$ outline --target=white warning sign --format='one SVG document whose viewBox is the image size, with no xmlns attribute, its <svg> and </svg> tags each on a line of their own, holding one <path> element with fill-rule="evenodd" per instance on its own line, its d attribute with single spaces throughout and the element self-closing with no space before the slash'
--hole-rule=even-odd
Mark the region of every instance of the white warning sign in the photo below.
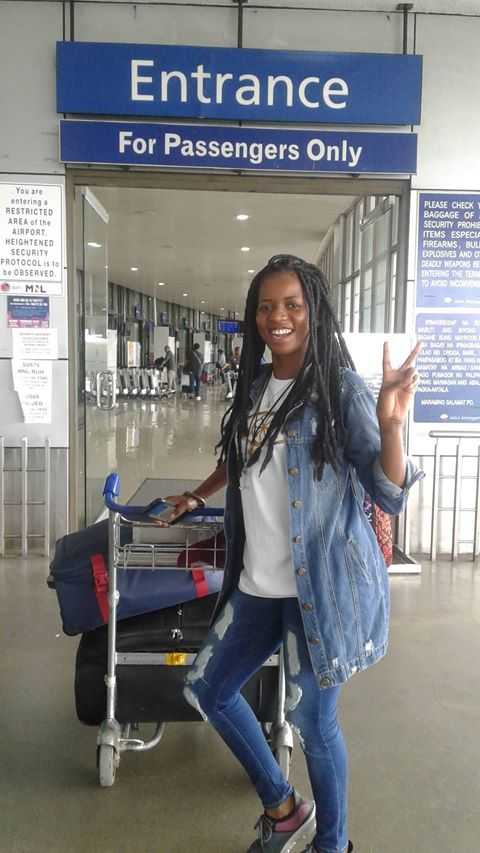
<svg viewBox="0 0 480 853">
<path fill-rule="evenodd" d="M 42 295 L 51 296 L 62 295 L 62 288 L 64 268 L 63 257 L 63 244 L 62 187 L 58 185 L 45 185 L 17 183 L 13 184 L 0 183 L 0 293 L 30 295 Z"/>
</svg>

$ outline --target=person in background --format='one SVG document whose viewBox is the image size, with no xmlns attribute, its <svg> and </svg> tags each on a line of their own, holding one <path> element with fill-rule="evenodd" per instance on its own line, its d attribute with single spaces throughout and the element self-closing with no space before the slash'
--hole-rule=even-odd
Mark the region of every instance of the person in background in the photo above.
<svg viewBox="0 0 480 853">
<path fill-rule="evenodd" d="M 225 383 L 224 370 L 226 363 L 226 359 L 224 351 L 219 347 L 217 355 L 217 360 L 216 365 L 219 372 L 220 378 L 223 385 Z"/>
<path fill-rule="evenodd" d="M 256 853 L 351 853 L 353 845 L 348 838 L 348 751 L 337 716 L 337 703 L 345 683 L 383 658 L 387 651 L 390 607 L 388 574 L 379 545 L 363 509 L 364 489 L 384 511 L 396 515 L 404 509 L 411 485 L 423 475 L 405 455 L 403 444 L 404 427 L 419 379 L 415 366 L 419 343 L 398 368 L 391 365 L 388 344 L 384 345 L 383 380 L 377 402 L 355 369 L 330 302 L 328 281 L 318 267 L 294 256 L 278 255 L 254 277 L 247 298 L 244 341 L 235 398 L 222 420 L 218 467 L 194 492 L 167 498 L 176 506 L 169 521 L 204 504 L 207 498 L 227 485 L 225 517 L 226 557 L 224 579 L 211 630 L 186 677 L 184 696 L 215 728 L 249 775 L 264 808 L 257 825 L 258 837 L 247 850 Z M 303 799 L 289 782 L 274 757 L 254 713 L 239 691 L 283 642 L 286 679 L 285 715 L 297 733 L 306 758 L 313 799 Z M 260 365 L 266 345 L 272 352 L 272 365 Z"/>
<path fill-rule="evenodd" d="M 235 392 L 239 369 L 241 356 L 241 349 L 238 345 L 234 347 L 233 352 L 225 366 L 224 371 L 224 375 L 226 376 L 227 388 L 226 400 L 232 399 Z"/>
<path fill-rule="evenodd" d="M 199 343 L 195 343 L 190 354 L 189 363 L 189 367 L 191 386 L 191 394 L 197 401 L 201 401 L 200 391 L 201 377 L 203 362 Z"/>
<path fill-rule="evenodd" d="M 173 392 L 176 391 L 176 370 L 175 359 L 174 355 L 167 344 L 164 349 L 165 355 L 163 366 L 167 368 L 168 384 L 168 390 Z"/>
<path fill-rule="evenodd" d="M 241 349 L 238 345 L 234 347 L 233 353 L 230 359 L 230 363 L 233 368 L 237 371 L 239 370 L 241 355 Z"/>
</svg>

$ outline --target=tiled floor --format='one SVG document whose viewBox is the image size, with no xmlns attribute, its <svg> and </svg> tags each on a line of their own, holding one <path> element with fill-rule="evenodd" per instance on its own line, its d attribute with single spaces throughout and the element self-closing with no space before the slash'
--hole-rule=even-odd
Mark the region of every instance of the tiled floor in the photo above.
<svg viewBox="0 0 480 853">
<path fill-rule="evenodd" d="M 87 466 L 91 501 L 97 511 L 101 509 L 101 496 L 104 477 L 109 471 L 116 470 L 120 473 L 122 496 L 129 497 L 146 477 L 170 478 L 175 477 L 204 478 L 217 466 L 214 448 L 218 441 L 221 420 L 229 404 L 225 399 L 224 385 L 209 387 L 202 385 L 202 401 L 191 400 L 178 394 L 176 398 L 165 400 L 150 398 L 120 400 L 119 405 L 112 411 L 99 410 L 92 406 L 87 410 L 88 444 L 88 461 Z"/>
<path fill-rule="evenodd" d="M 62 635 L 55 595 L 45 586 L 46 560 L 0 560 L 1 704 L 0 853 L 245 853 L 252 837 L 259 806 L 244 773 L 208 724 L 170 724 L 161 744 L 153 753 L 124 755 L 113 789 L 98 788 L 95 764 L 95 731 L 77 722 L 73 702 L 74 659 L 77 641 Z M 480 825 L 480 567 L 470 563 L 424 565 L 422 576 L 392 578 L 393 609 L 391 647 L 388 659 L 353 680 L 344 688 L 341 706 L 343 724 L 350 752 L 350 833 L 357 853 L 466 853 L 477 849 Z M 119 428 L 108 458 L 109 468 L 119 465 L 124 477 L 124 497 L 146 476 L 203 476 L 215 465 L 211 449 L 222 404 L 215 405 L 182 403 L 165 411 L 158 408 L 157 425 L 139 403 L 116 415 Z M 291 778 L 301 791 L 309 792 L 302 753 L 296 745 Z"/>
</svg>

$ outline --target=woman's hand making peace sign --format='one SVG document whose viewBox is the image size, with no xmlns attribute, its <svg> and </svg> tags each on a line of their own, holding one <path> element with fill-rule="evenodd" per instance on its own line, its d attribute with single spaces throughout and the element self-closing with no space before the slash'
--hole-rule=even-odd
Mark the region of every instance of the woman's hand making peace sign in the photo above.
<svg viewBox="0 0 480 853">
<path fill-rule="evenodd" d="M 377 414 L 380 428 L 382 433 L 403 427 L 418 384 L 419 376 L 414 365 L 417 356 L 421 348 L 421 342 L 417 344 L 399 368 L 393 368 L 390 359 L 389 344 L 385 341 L 383 352 L 383 379 L 377 403 Z"/>
</svg>

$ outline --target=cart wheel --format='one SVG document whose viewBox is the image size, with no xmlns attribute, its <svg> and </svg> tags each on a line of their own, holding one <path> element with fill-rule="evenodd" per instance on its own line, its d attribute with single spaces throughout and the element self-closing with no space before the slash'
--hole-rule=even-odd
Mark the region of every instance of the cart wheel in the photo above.
<svg viewBox="0 0 480 853">
<path fill-rule="evenodd" d="M 97 754 L 99 777 L 99 782 L 101 787 L 110 787 L 114 785 L 117 762 L 114 746 L 103 744 L 98 747 Z"/>
<path fill-rule="evenodd" d="M 290 778 L 289 777 L 291 758 L 291 748 L 287 746 L 280 746 L 274 751 L 274 755 L 277 762 L 280 768 L 286 779 Z"/>
</svg>

